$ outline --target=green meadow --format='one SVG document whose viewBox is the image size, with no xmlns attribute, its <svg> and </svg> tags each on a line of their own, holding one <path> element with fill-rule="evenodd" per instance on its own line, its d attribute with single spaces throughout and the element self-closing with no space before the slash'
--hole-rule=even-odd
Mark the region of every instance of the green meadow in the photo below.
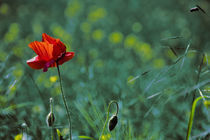
<svg viewBox="0 0 210 140">
<path fill-rule="evenodd" d="M 47 0 L 0 0 L 0 140 L 7 140 L 82 140 L 185 140 L 210 140 L 210 135 L 210 29 L 210 1 L 206 0 L 157 0 Z M 25 62 L 37 55 L 28 45 L 30 42 L 42 41 L 43 32 L 58 39 L 65 44 L 67 52 L 74 52 L 75 56 L 70 60 L 59 66 L 60 72 L 60 78 L 56 67 L 50 68 L 44 73 L 42 69 L 34 70 Z M 71 118 L 71 129 L 70 129 L 63 100 L 63 92 Z M 51 117 L 46 119 L 47 115 L 53 111 L 55 120 Z M 113 131 L 109 131 L 109 127 L 113 127 Z"/>
</svg>

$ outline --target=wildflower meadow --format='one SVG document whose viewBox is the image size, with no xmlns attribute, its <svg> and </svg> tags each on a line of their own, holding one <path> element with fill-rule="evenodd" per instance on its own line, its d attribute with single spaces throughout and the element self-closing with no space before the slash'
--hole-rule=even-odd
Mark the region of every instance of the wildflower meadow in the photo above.
<svg viewBox="0 0 210 140">
<path fill-rule="evenodd" d="M 0 0 L 0 140 L 210 140 L 210 19 L 210 0 L 157 0 L 37 0 Z"/>
</svg>

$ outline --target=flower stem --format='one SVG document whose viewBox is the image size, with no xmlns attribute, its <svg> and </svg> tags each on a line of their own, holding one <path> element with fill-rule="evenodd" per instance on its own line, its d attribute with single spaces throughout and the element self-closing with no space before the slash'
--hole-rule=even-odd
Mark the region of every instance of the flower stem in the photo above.
<svg viewBox="0 0 210 140">
<path fill-rule="evenodd" d="M 117 117 L 118 111 L 119 109 L 118 104 L 116 100 L 113 100 L 109 103 L 107 111 L 107 115 L 106 120 L 103 127 L 99 140 L 101 140 L 103 134 L 105 130 L 105 128 L 109 119 L 109 117 L 110 107 L 112 103 L 115 103 L 117 107 L 117 112 L 115 114 Z"/>
<path fill-rule="evenodd" d="M 69 128 L 70 140 L 72 140 L 71 124 L 71 119 L 69 110 L 67 104 L 65 96 L 63 91 L 61 79 L 59 66 L 58 63 L 59 62 L 56 62 L 57 66 L 58 73 L 60 86 L 61 91 L 62 95 L 63 102 L 66 110 L 68 120 L 69 124 Z"/>
<path fill-rule="evenodd" d="M 54 99 L 50 98 L 50 111 L 52 115 L 50 116 L 51 122 L 53 122 L 53 113 L 54 115 L 53 108 L 53 100 Z M 53 130 L 54 129 L 53 124 L 55 123 L 52 123 L 51 131 L 51 140 L 53 140 L 54 133 Z"/>
<path fill-rule="evenodd" d="M 197 97 L 194 101 L 192 105 L 190 117 L 189 119 L 187 133 L 186 140 L 189 140 L 190 138 L 190 136 L 192 128 L 193 120 L 196 106 L 198 101 L 202 99 L 207 98 L 207 96 L 201 96 Z"/>
</svg>

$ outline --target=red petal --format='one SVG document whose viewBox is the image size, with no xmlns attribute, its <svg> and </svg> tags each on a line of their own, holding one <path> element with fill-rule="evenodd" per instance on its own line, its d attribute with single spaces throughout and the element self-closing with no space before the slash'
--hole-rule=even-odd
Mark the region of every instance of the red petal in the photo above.
<svg viewBox="0 0 210 140">
<path fill-rule="evenodd" d="M 53 46 L 53 56 L 54 60 L 56 60 L 61 57 L 65 52 L 66 54 L 66 47 L 62 45 L 63 43 L 62 42 L 58 42 L 58 44 L 54 45 Z"/>
<path fill-rule="evenodd" d="M 53 59 L 53 47 L 54 49 L 53 45 L 45 42 L 41 42 L 35 41 L 31 43 L 30 42 L 29 47 L 33 49 L 36 54 L 43 60 L 48 61 L 51 59 Z"/>
<path fill-rule="evenodd" d="M 31 68 L 36 69 L 40 69 L 44 68 L 44 66 L 46 62 L 42 60 L 41 60 L 39 56 L 35 56 L 35 57 L 29 60 L 27 60 L 27 63 Z"/>
<path fill-rule="evenodd" d="M 66 52 L 65 56 L 64 57 L 60 59 L 58 63 L 60 64 L 58 65 L 61 65 L 67 61 L 71 60 L 74 56 L 74 52 Z"/>
<path fill-rule="evenodd" d="M 45 33 L 43 33 L 42 36 L 42 42 L 47 42 L 51 44 L 56 44 L 58 39 L 56 39 L 50 36 Z"/>
<path fill-rule="evenodd" d="M 71 60 L 74 56 L 74 52 L 66 52 L 65 56 L 64 56 L 58 61 L 59 65 L 61 65 L 67 61 Z M 52 63 L 50 67 L 57 67 L 56 63 L 53 63 L 53 65 Z"/>
<path fill-rule="evenodd" d="M 42 41 L 45 42 L 50 43 L 48 44 L 53 44 L 53 56 L 54 60 L 56 60 L 60 57 L 66 52 L 66 48 L 64 44 L 58 39 L 56 39 L 50 36 L 45 33 L 43 33 L 42 36 Z"/>
</svg>

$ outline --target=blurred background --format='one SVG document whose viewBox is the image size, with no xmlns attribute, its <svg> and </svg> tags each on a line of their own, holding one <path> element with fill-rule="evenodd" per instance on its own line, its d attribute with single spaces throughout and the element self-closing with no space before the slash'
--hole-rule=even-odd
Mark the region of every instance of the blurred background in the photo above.
<svg viewBox="0 0 210 140">
<path fill-rule="evenodd" d="M 166 0 L 115 0 L 109 1 L 103 0 L 0 0 L 0 127 L 0 139 L 17 139 L 21 136 L 23 122 L 27 125 L 27 134 L 33 139 L 49 139 L 51 130 L 47 127 L 45 119 L 50 110 L 49 103 L 50 96 L 54 99 L 55 127 L 59 129 L 66 139 L 68 135 L 68 126 L 64 106 L 62 100 L 56 68 L 51 68 L 45 73 L 40 70 L 33 70 L 25 62 L 36 55 L 27 45 L 34 40 L 41 41 L 42 32 L 59 39 L 66 45 L 68 51 L 75 51 L 75 56 L 71 61 L 67 62 L 60 67 L 64 90 L 72 117 L 73 139 L 82 139 L 82 136 L 88 136 L 96 140 L 100 136 L 107 112 L 107 106 L 111 100 L 117 100 L 120 108 L 118 117 L 119 121 L 116 128 L 110 133 L 107 129 L 103 136 L 103 140 L 133 140 L 184 139 L 186 135 L 193 97 L 194 93 L 196 98 L 199 94 L 195 89 L 200 88 L 204 95 L 210 95 L 210 77 L 209 73 L 210 51 L 210 1 L 206 0 Z M 192 138 L 208 139 L 210 134 L 210 118 L 209 111 L 200 101 L 196 109 L 192 132 Z M 189 12 L 197 4 L 207 13 L 201 11 Z M 116 108 L 112 105 L 110 114 L 114 114 Z"/>
</svg>

